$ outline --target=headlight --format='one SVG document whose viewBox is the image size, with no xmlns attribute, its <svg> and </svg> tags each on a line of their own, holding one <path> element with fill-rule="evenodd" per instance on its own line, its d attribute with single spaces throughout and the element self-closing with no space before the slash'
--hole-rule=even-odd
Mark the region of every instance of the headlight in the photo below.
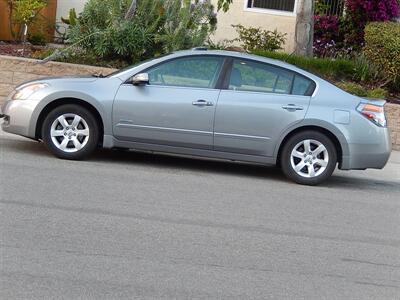
<svg viewBox="0 0 400 300">
<path fill-rule="evenodd" d="M 35 83 L 28 85 L 20 89 L 17 89 L 10 99 L 14 100 L 26 100 L 36 92 L 41 89 L 48 87 L 50 85 L 43 83 Z"/>
</svg>

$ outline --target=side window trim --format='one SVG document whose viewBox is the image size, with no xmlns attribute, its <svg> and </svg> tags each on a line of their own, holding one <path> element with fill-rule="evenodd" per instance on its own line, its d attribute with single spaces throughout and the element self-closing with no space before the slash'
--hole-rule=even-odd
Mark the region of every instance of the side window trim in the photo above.
<svg viewBox="0 0 400 300">
<path fill-rule="evenodd" d="M 223 85 L 221 87 L 222 90 L 229 90 L 229 83 L 231 74 L 233 67 L 233 63 L 235 59 L 238 60 L 243 60 L 262 64 L 281 69 L 287 72 L 289 72 L 293 73 L 292 84 L 291 82 L 290 92 L 291 93 L 287 95 L 302 96 L 306 96 L 311 97 L 315 91 L 316 87 L 316 82 L 308 77 L 304 75 L 293 70 L 289 69 L 276 65 L 261 61 L 244 58 L 230 56 L 225 58 L 229 61 L 229 69 L 226 73 L 224 77 Z M 308 80 L 312 83 L 304 95 L 293 95 L 294 81 L 297 75 Z M 282 95 L 281 93 L 267 92 L 262 92 L 260 93 L 271 94 L 277 94 Z"/>
<path fill-rule="evenodd" d="M 234 59 L 231 57 L 225 57 L 225 61 L 224 66 L 221 72 L 220 83 L 219 89 L 224 90 L 228 90 L 229 86 L 230 79 L 233 67 L 233 63 Z"/>
<path fill-rule="evenodd" d="M 216 86 L 215 84 L 215 89 L 222 90 L 223 90 L 227 83 L 228 85 L 229 83 L 229 79 L 231 71 L 231 68 L 233 61 L 230 57 L 224 56 L 221 57 L 224 59 L 224 62 L 221 69 L 219 73 L 219 77 L 218 78 Z M 229 72 L 229 78 L 227 75 Z"/>
<path fill-rule="evenodd" d="M 141 73 L 146 73 L 150 70 L 164 64 L 177 60 L 189 58 L 198 58 L 198 57 L 202 58 L 213 57 L 221 59 L 222 63 L 221 67 L 220 67 L 216 82 L 213 87 L 187 87 L 176 85 L 177 86 L 167 85 L 164 86 L 168 87 L 176 87 L 189 88 L 210 89 L 221 89 L 218 86 L 220 79 L 221 75 L 223 75 L 222 71 L 225 65 L 226 59 L 227 57 L 219 55 L 211 55 L 198 54 L 194 55 L 185 55 L 168 59 L 151 66 L 141 71 L 140 71 L 133 75 L 134 76 Z"/>
</svg>

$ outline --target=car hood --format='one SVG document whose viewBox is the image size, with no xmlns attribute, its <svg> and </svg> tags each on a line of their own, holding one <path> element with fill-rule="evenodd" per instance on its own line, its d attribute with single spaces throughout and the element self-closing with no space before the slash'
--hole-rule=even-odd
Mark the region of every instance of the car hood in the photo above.
<svg viewBox="0 0 400 300">
<path fill-rule="evenodd" d="M 50 84 L 54 82 L 55 83 L 65 82 L 74 83 L 88 83 L 98 81 L 99 77 L 92 76 L 88 75 L 89 76 L 70 76 L 50 77 L 45 77 L 25 82 L 21 84 L 16 87 L 17 89 L 22 88 L 27 85 L 34 83 L 48 83 Z"/>
</svg>

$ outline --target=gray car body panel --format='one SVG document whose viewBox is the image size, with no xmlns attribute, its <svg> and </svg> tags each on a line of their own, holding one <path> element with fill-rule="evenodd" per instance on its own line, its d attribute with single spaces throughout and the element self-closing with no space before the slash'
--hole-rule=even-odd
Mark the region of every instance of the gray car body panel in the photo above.
<svg viewBox="0 0 400 300">
<path fill-rule="evenodd" d="M 86 102 L 95 108 L 101 117 L 104 129 L 103 147 L 107 148 L 120 147 L 188 155 L 193 155 L 266 164 L 275 164 L 283 141 L 290 133 L 300 128 L 316 127 L 329 131 L 339 141 L 342 154 L 340 168 L 349 169 L 382 168 L 388 160 L 391 149 L 389 130 L 375 125 L 356 111 L 356 107 L 364 100 L 349 94 L 320 78 L 312 74 L 284 62 L 247 54 L 225 51 L 182 51 L 152 60 L 116 73 L 106 78 L 80 77 L 44 78 L 26 83 L 17 88 L 33 82 L 44 82 L 51 86 L 33 94 L 28 100 L 13 100 L 9 97 L 2 108 L 2 112 L 11 116 L 10 124 L 2 124 L 3 130 L 35 139 L 38 120 L 40 114 L 46 106 L 61 98 Z M 126 83 L 128 79 L 154 65 L 173 59 L 193 55 L 214 55 L 252 60 L 270 64 L 296 72 L 310 78 L 317 84 L 312 96 L 300 96 L 253 92 L 241 92 L 229 90 L 152 86 L 135 86 Z M 189 104 L 199 98 L 206 98 L 214 104 L 206 107 L 193 107 Z M 303 110 L 292 112 L 285 111 L 280 107 L 289 103 L 302 106 Z M 184 101 L 188 101 L 188 106 L 181 106 Z M 233 106 L 232 98 L 237 100 Z M 168 120 L 162 118 L 168 115 Z"/>
</svg>

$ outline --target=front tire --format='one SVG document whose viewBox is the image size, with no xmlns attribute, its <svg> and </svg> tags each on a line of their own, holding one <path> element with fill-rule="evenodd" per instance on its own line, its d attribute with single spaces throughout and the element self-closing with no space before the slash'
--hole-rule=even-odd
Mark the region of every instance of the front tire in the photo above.
<svg viewBox="0 0 400 300">
<path fill-rule="evenodd" d="M 78 105 L 68 104 L 57 107 L 50 112 L 44 121 L 42 128 L 42 139 L 49 150 L 56 156 L 63 159 L 78 160 L 85 158 L 95 150 L 99 141 L 99 126 L 93 114 L 85 108 Z"/>
<path fill-rule="evenodd" d="M 284 174 L 290 179 L 300 184 L 307 185 L 317 185 L 328 179 L 332 174 L 336 167 L 337 161 L 337 154 L 336 149 L 332 141 L 325 134 L 315 131 L 304 131 L 296 134 L 289 138 L 283 148 L 280 158 L 280 163 Z"/>
</svg>

